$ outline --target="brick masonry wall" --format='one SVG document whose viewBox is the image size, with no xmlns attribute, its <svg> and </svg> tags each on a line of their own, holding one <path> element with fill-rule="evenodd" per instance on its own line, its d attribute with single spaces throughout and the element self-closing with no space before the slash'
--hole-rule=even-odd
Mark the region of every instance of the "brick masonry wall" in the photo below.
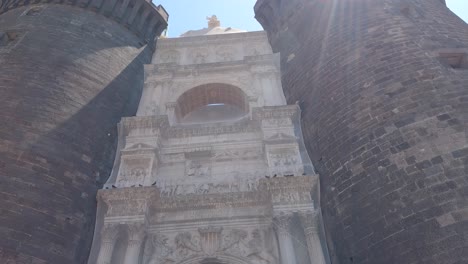
<svg viewBox="0 0 468 264">
<path fill-rule="evenodd" d="M 0 263 L 43 264 L 86 263 L 92 239 L 96 206 L 96 192 L 109 175 L 113 160 L 116 138 L 116 125 L 123 116 L 130 116 L 135 114 L 142 88 L 143 76 L 143 64 L 151 62 L 152 49 L 140 43 L 140 38 L 116 22 L 94 12 L 71 6 L 57 5 L 44 5 L 39 8 L 19 7 L 0 15 L 0 121 Z"/>
<path fill-rule="evenodd" d="M 289 103 L 299 102 L 303 110 L 303 130 L 309 152 L 321 177 L 322 208 L 332 263 L 387 264 L 399 263 L 450 264 L 468 263 L 468 69 L 453 69 L 439 60 L 438 54 L 441 49 L 468 49 L 468 25 L 447 9 L 442 0 L 341 0 L 329 1 L 281 0 L 258 0 L 255 14 L 267 32 L 274 50 L 281 52 L 283 86 Z"/>
</svg>

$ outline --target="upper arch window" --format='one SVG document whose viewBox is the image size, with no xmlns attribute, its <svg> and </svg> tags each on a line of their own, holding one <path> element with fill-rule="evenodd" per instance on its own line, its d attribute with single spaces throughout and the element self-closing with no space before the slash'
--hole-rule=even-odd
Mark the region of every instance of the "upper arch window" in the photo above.
<svg viewBox="0 0 468 264">
<path fill-rule="evenodd" d="M 176 103 L 176 115 L 180 123 L 200 123 L 226 121 L 240 118 L 249 112 L 249 106 L 246 94 L 239 88 L 233 85 L 218 83 L 213 83 L 195 87 L 182 94 L 178 99 Z"/>
</svg>

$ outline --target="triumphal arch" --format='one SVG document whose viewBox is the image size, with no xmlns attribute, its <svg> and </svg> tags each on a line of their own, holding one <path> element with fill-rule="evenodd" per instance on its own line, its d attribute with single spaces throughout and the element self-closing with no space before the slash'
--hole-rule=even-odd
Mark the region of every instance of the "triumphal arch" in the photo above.
<svg viewBox="0 0 468 264">
<path fill-rule="evenodd" d="M 98 210 L 95 236 L 89 263 L 110 264 L 322 264 L 329 262 L 321 229 L 321 217 L 318 199 L 319 181 L 303 144 L 300 121 L 300 109 L 298 105 L 287 105 L 281 86 L 277 54 L 273 54 L 264 32 L 248 32 L 220 26 L 215 17 L 211 17 L 208 28 L 188 32 L 179 38 L 159 39 L 153 63 L 145 68 L 144 90 L 137 115 L 123 119 L 119 126 L 118 151 L 112 173 L 104 188 L 98 192 Z"/>
</svg>

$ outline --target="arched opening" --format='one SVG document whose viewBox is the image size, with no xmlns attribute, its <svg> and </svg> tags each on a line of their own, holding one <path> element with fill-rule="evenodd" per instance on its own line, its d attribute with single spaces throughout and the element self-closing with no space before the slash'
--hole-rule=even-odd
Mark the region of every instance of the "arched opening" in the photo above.
<svg viewBox="0 0 468 264">
<path fill-rule="evenodd" d="M 208 258 L 203 260 L 199 263 L 202 264 L 222 264 L 226 262 L 222 262 L 215 258 Z"/>
<path fill-rule="evenodd" d="M 178 98 L 176 106 L 176 114 L 180 123 L 195 123 L 216 122 L 237 119 L 247 114 L 249 110 L 249 106 L 247 97 L 241 89 L 235 86 L 221 83 L 213 83 L 195 87 L 184 93 Z"/>
<path fill-rule="evenodd" d="M 228 255 L 217 255 L 215 256 L 210 257 L 204 256 L 198 256 L 193 258 L 187 259 L 183 261 L 178 263 L 179 264 L 252 264 L 252 262 L 248 259 L 244 257 L 239 257 Z"/>
</svg>

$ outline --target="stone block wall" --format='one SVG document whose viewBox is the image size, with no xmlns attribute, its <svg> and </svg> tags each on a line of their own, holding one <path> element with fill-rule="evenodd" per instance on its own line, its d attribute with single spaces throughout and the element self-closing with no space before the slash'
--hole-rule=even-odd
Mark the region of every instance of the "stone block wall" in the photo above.
<svg viewBox="0 0 468 264">
<path fill-rule="evenodd" d="M 123 8 L 126 3 L 128 8 L 139 6 L 137 2 L 98 1 L 97 8 L 91 8 L 92 1 L 87 2 L 90 8 L 84 9 L 86 3 L 72 2 L 56 4 L 31 5 L 27 2 L 0 1 L 0 163 L 0 263 L 56 264 L 71 263 L 86 263 L 92 240 L 96 206 L 96 192 L 109 176 L 116 144 L 116 127 L 122 116 L 135 115 L 143 83 L 143 65 L 151 62 L 154 46 L 154 37 L 160 34 L 167 24 L 163 15 L 140 7 L 138 24 L 123 24 L 132 14 L 132 10 Z M 106 9 L 122 15 L 126 20 L 109 19 Z M 138 7 L 151 4 L 146 1 Z"/>
<path fill-rule="evenodd" d="M 439 0 L 356 0 L 352 1 L 258 0 L 255 15 L 267 31 L 274 50 L 281 53 L 282 79 L 288 103 L 299 102 L 303 111 L 303 130 L 307 147 L 321 178 L 321 200 L 326 232 L 333 263 L 386 264 L 396 263 L 453 264 L 468 261 L 468 70 L 456 61 L 466 59 L 468 48 L 468 25 L 455 15 Z"/>
</svg>

